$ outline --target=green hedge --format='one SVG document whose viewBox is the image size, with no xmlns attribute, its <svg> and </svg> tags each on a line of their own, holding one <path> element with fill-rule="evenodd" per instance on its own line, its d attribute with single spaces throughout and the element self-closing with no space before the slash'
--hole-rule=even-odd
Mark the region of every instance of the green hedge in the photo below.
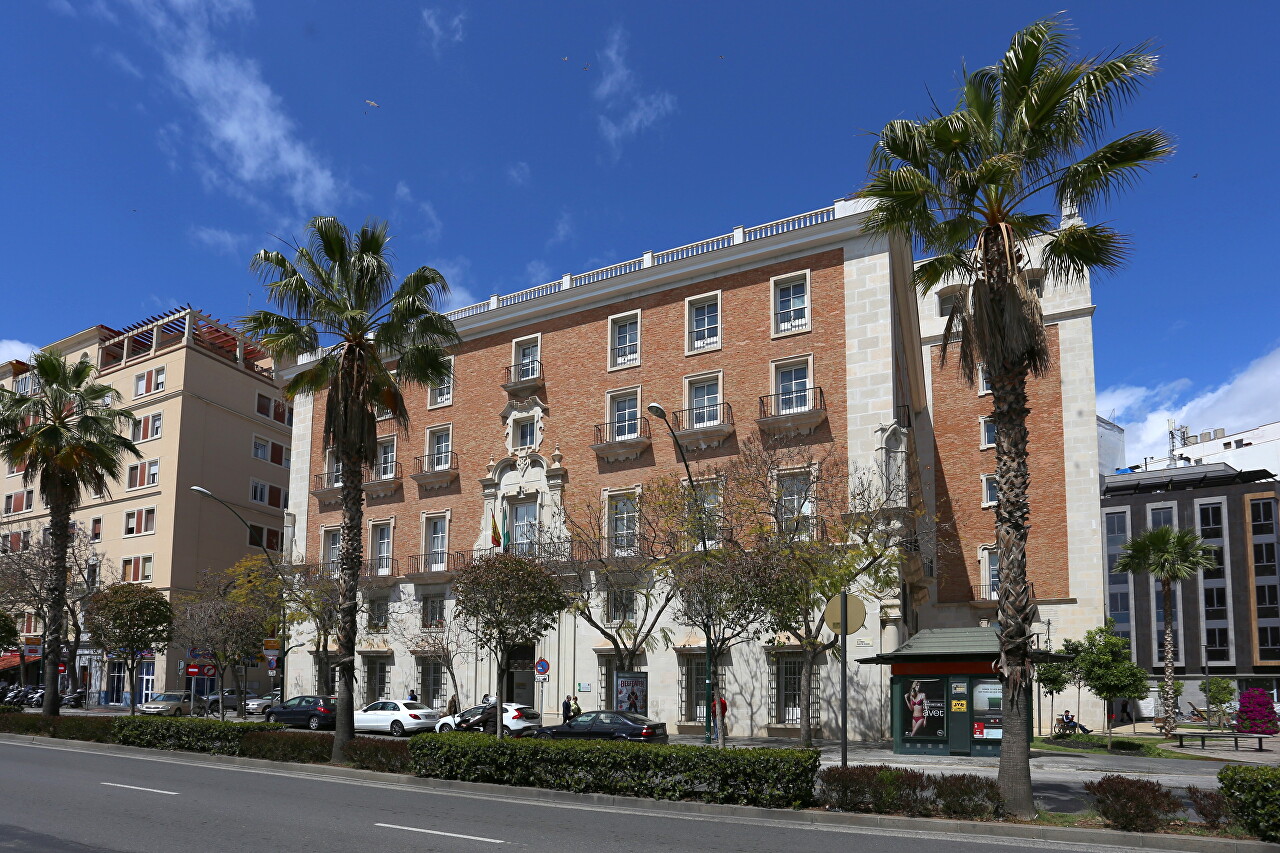
<svg viewBox="0 0 1280 853">
<path fill-rule="evenodd" d="M 825 767 L 818 775 L 820 786 L 819 801 L 830 808 L 846 811 L 917 816 L 939 816 L 969 820 L 988 820 L 1000 817 L 1003 811 L 1003 802 L 996 780 L 971 774 L 937 775 L 883 765 L 856 765 L 847 767 Z"/>
<path fill-rule="evenodd" d="M 272 723 L 241 723 L 209 719 L 129 716 L 114 717 L 114 734 L 118 743 L 138 747 L 228 755 L 239 755 L 242 741 L 251 732 L 279 731 L 285 729 L 285 725 Z"/>
<path fill-rule="evenodd" d="M 402 740 L 390 740 L 366 737 L 354 737 L 345 748 L 345 755 L 348 761 L 358 768 L 372 771 L 412 775 L 414 770 L 407 742 Z"/>
<path fill-rule="evenodd" d="M 1280 842 L 1280 767 L 1266 766 L 1228 766 L 1221 769 L 1218 774 L 1220 790 L 1229 805 L 1229 810 L 1237 822 L 1264 841 Z"/>
<path fill-rule="evenodd" d="M 24 712 L 22 706 L 14 705 L 0 704 L 0 714 L 20 713 Z"/>
<path fill-rule="evenodd" d="M 334 737 L 333 733 L 313 732 L 251 731 L 241 740 L 239 756 L 276 761 L 306 763 L 328 763 L 331 759 Z"/>
<path fill-rule="evenodd" d="M 27 714 L 19 713 L 0 713 L 0 732 L 35 735 L 64 739 L 80 740 L 94 742 L 114 742 L 113 719 L 103 717 L 71 716 L 45 717 L 39 714 Z"/>
<path fill-rule="evenodd" d="M 418 776 L 572 791 L 779 808 L 803 808 L 812 802 L 819 752 L 811 749 L 718 749 L 696 746 L 645 744 L 616 741 L 563 741 L 536 739 L 498 739 L 478 733 L 428 734 L 415 735 L 408 744 L 414 771 Z"/>
</svg>

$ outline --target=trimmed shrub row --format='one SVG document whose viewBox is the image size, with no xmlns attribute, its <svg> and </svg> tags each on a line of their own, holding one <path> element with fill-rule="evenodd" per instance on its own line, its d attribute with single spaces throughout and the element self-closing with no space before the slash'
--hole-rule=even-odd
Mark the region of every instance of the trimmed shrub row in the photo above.
<svg viewBox="0 0 1280 853">
<path fill-rule="evenodd" d="M 1084 791 L 1095 798 L 1095 808 L 1100 816 L 1117 829 L 1138 832 L 1154 832 L 1164 827 L 1183 810 L 1181 801 L 1170 789 L 1154 781 L 1112 774 L 1108 774 L 1097 780 L 1084 783 Z"/>
<path fill-rule="evenodd" d="M 275 732 L 285 729 L 285 725 L 273 723 L 240 723 L 210 719 L 159 717 L 121 717 L 114 718 L 114 734 L 118 743 L 131 746 L 224 755 L 241 755 L 241 743 L 247 735 L 257 732 Z"/>
<path fill-rule="evenodd" d="M 113 720 L 109 718 L 74 716 L 45 717 L 39 714 L 25 714 L 20 711 L 13 713 L 0 713 L 0 732 L 34 735 L 64 739 L 109 743 L 114 741 Z"/>
<path fill-rule="evenodd" d="M 1244 828 L 1264 841 L 1280 842 L 1280 767 L 1268 766 L 1226 766 L 1219 771 L 1218 778 L 1221 793 L 1231 814 Z"/>
<path fill-rule="evenodd" d="M 22 706 L 14 705 L 0 704 L 0 714 L 20 713 L 24 712 Z"/>
<path fill-rule="evenodd" d="M 817 750 L 791 749 L 710 749 L 698 746 L 641 744 L 619 741 L 563 741 L 536 739 L 496 739 L 478 733 L 427 734 L 413 736 L 408 745 L 414 772 L 417 776 L 571 791 L 780 808 L 801 808 L 811 804 L 818 761 Z"/>
<path fill-rule="evenodd" d="M 239 745 L 239 756 L 275 761 L 303 763 L 329 763 L 332 755 L 334 734 L 318 732 L 252 731 L 244 736 Z"/>
<path fill-rule="evenodd" d="M 357 768 L 380 772 L 414 775 L 414 770 L 407 742 L 402 740 L 389 740 L 357 736 L 349 741 L 345 749 L 345 757 Z"/>
<path fill-rule="evenodd" d="M 883 765 L 857 765 L 848 767 L 831 767 L 823 769 L 817 776 L 820 783 L 819 801 L 826 806 L 843 811 L 916 816 L 939 816 L 968 820 L 991 820 L 1000 817 L 1003 811 L 1003 802 L 996 780 L 971 774 L 935 775 Z"/>
</svg>

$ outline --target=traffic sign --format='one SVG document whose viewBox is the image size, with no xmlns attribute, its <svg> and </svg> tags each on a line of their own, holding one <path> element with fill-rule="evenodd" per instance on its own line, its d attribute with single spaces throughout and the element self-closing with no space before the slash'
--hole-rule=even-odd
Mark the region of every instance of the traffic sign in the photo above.
<svg viewBox="0 0 1280 853">
<path fill-rule="evenodd" d="M 534 670 L 537 675 L 548 675 L 551 668 L 548 660 L 544 658 L 539 658 L 535 663 Z"/>
<path fill-rule="evenodd" d="M 186 668 L 186 675 L 194 677 L 200 675 L 202 667 L 198 664 L 188 664 Z"/>
<path fill-rule="evenodd" d="M 201 667 L 201 674 L 206 677 L 215 677 L 217 673 L 216 665 L 208 664 Z"/>
<path fill-rule="evenodd" d="M 58 663 L 58 670 L 59 674 L 65 674 L 67 671 L 67 667 L 65 663 Z"/>
<path fill-rule="evenodd" d="M 866 611 L 865 604 L 859 599 L 852 595 L 847 596 L 848 625 L 846 630 L 842 630 L 841 619 L 841 594 L 836 594 L 829 602 L 824 611 L 824 620 L 828 628 L 837 635 L 855 633 L 864 626 L 866 618 Z"/>
<path fill-rule="evenodd" d="M 544 683 L 549 682 L 550 679 L 549 674 L 539 674 L 535 673 L 535 682 Z"/>
</svg>

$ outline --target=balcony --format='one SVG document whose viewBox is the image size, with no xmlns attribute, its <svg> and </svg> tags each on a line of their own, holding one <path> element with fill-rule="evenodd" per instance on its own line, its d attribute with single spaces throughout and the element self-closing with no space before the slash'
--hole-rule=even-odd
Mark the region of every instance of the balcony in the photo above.
<svg viewBox="0 0 1280 853">
<path fill-rule="evenodd" d="M 761 431 L 783 436 L 809 435 L 828 418 L 822 388 L 817 386 L 760 397 L 757 425 Z"/>
<path fill-rule="evenodd" d="M 415 472 L 409 476 L 418 485 L 426 489 L 435 489 L 444 488 L 459 478 L 457 453 L 452 452 L 426 454 L 415 458 Z"/>
<path fill-rule="evenodd" d="M 615 369 L 638 365 L 640 363 L 639 342 L 633 342 L 611 347 L 610 356 L 611 360 L 610 367 Z"/>
<path fill-rule="evenodd" d="M 520 397 L 528 396 L 544 387 L 542 364 L 540 360 L 524 360 L 505 369 L 502 386 L 509 395 Z"/>
<path fill-rule="evenodd" d="M 971 585 L 971 594 L 970 605 L 977 608 L 994 608 L 998 606 L 999 584 L 982 584 L 980 585 Z M 1035 598 L 1034 584 L 1028 583 L 1029 598 L 1034 602 Z"/>
<path fill-rule="evenodd" d="M 465 552 L 432 551 L 427 553 L 412 555 L 407 558 L 407 569 L 405 575 L 419 582 L 426 580 L 437 579 L 443 581 L 451 579 L 461 560 L 460 554 Z"/>
<path fill-rule="evenodd" d="M 321 505 L 339 502 L 341 497 L 342 478 L 340 469 L 314 474 L 311 493 Z"/>
<path fill-rule="evenodd" d="M 599 424 L 595 428 L 595 440 L 591 447 L 598 457 L 609 462 L 619 462 L 638 458 L 651 444 L 651 439 L 648 419 L 642 417 Z"/>
<path fill-rule="evenodd" d="M 507 545 L 506 553 L 539 561 L 553 563 L 568 562 L 576 557 L 578 550 L 577 543 L 565 540 L 548 542 L 512 542 Z M 456 552 L 451 556 L 450 571 L 457 571 L 469 566 L 477 560 L 500 553 L 500 549 L 491 547 Z"/>
<path fill-rule="evenodd" d="M 399 462 L 389 460 L 377 463 L 366 470 L 362 486 L 363 490 L 369 498 L 380 498 L 389 497 L 400 491 L 402 486 L 402 470 Z"/>
<path fill-rule="evenodd" d="M 402 576 L 399 560 L 391 557 L 382 556 L 361 562 L 359 578 L 362 585 L 380 586 L 394 583 L 396 579 Z"/>
<path fill-rule="evenodd" d="M 686 450 L 703 450 L 717 447 L 735 432 L 732 409 L 729 403 L 720 403 L 695 407 L 674 412 L 672 416 L 672 425 L 677 439 Z"/>
<path fill-rule="evenodd" d="M 712 325 L 704 328 L 694 329 L 688 332 L 687 351 L 693 353 L 719 349 L 721 345 L 721 331 L 719 325 Z"/>
</svg>

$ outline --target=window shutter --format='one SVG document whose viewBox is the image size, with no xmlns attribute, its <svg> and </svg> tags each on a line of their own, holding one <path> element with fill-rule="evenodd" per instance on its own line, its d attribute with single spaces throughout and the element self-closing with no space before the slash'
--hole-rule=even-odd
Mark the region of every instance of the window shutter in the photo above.
<svg viewBox="0 0 1280 853">
<path fill-rule="evenodd" d="M 271 445 L 271 460 L 272 464 L 283 465 L 283 446 L 273 442 Z"/>
<path fill-rule="evenodd" d="M 277 486 L 270 486 L 268 492 L 268 503 L 270 506 L 278 508 L 282 506 L 282 489 Z"/>
</svg>

